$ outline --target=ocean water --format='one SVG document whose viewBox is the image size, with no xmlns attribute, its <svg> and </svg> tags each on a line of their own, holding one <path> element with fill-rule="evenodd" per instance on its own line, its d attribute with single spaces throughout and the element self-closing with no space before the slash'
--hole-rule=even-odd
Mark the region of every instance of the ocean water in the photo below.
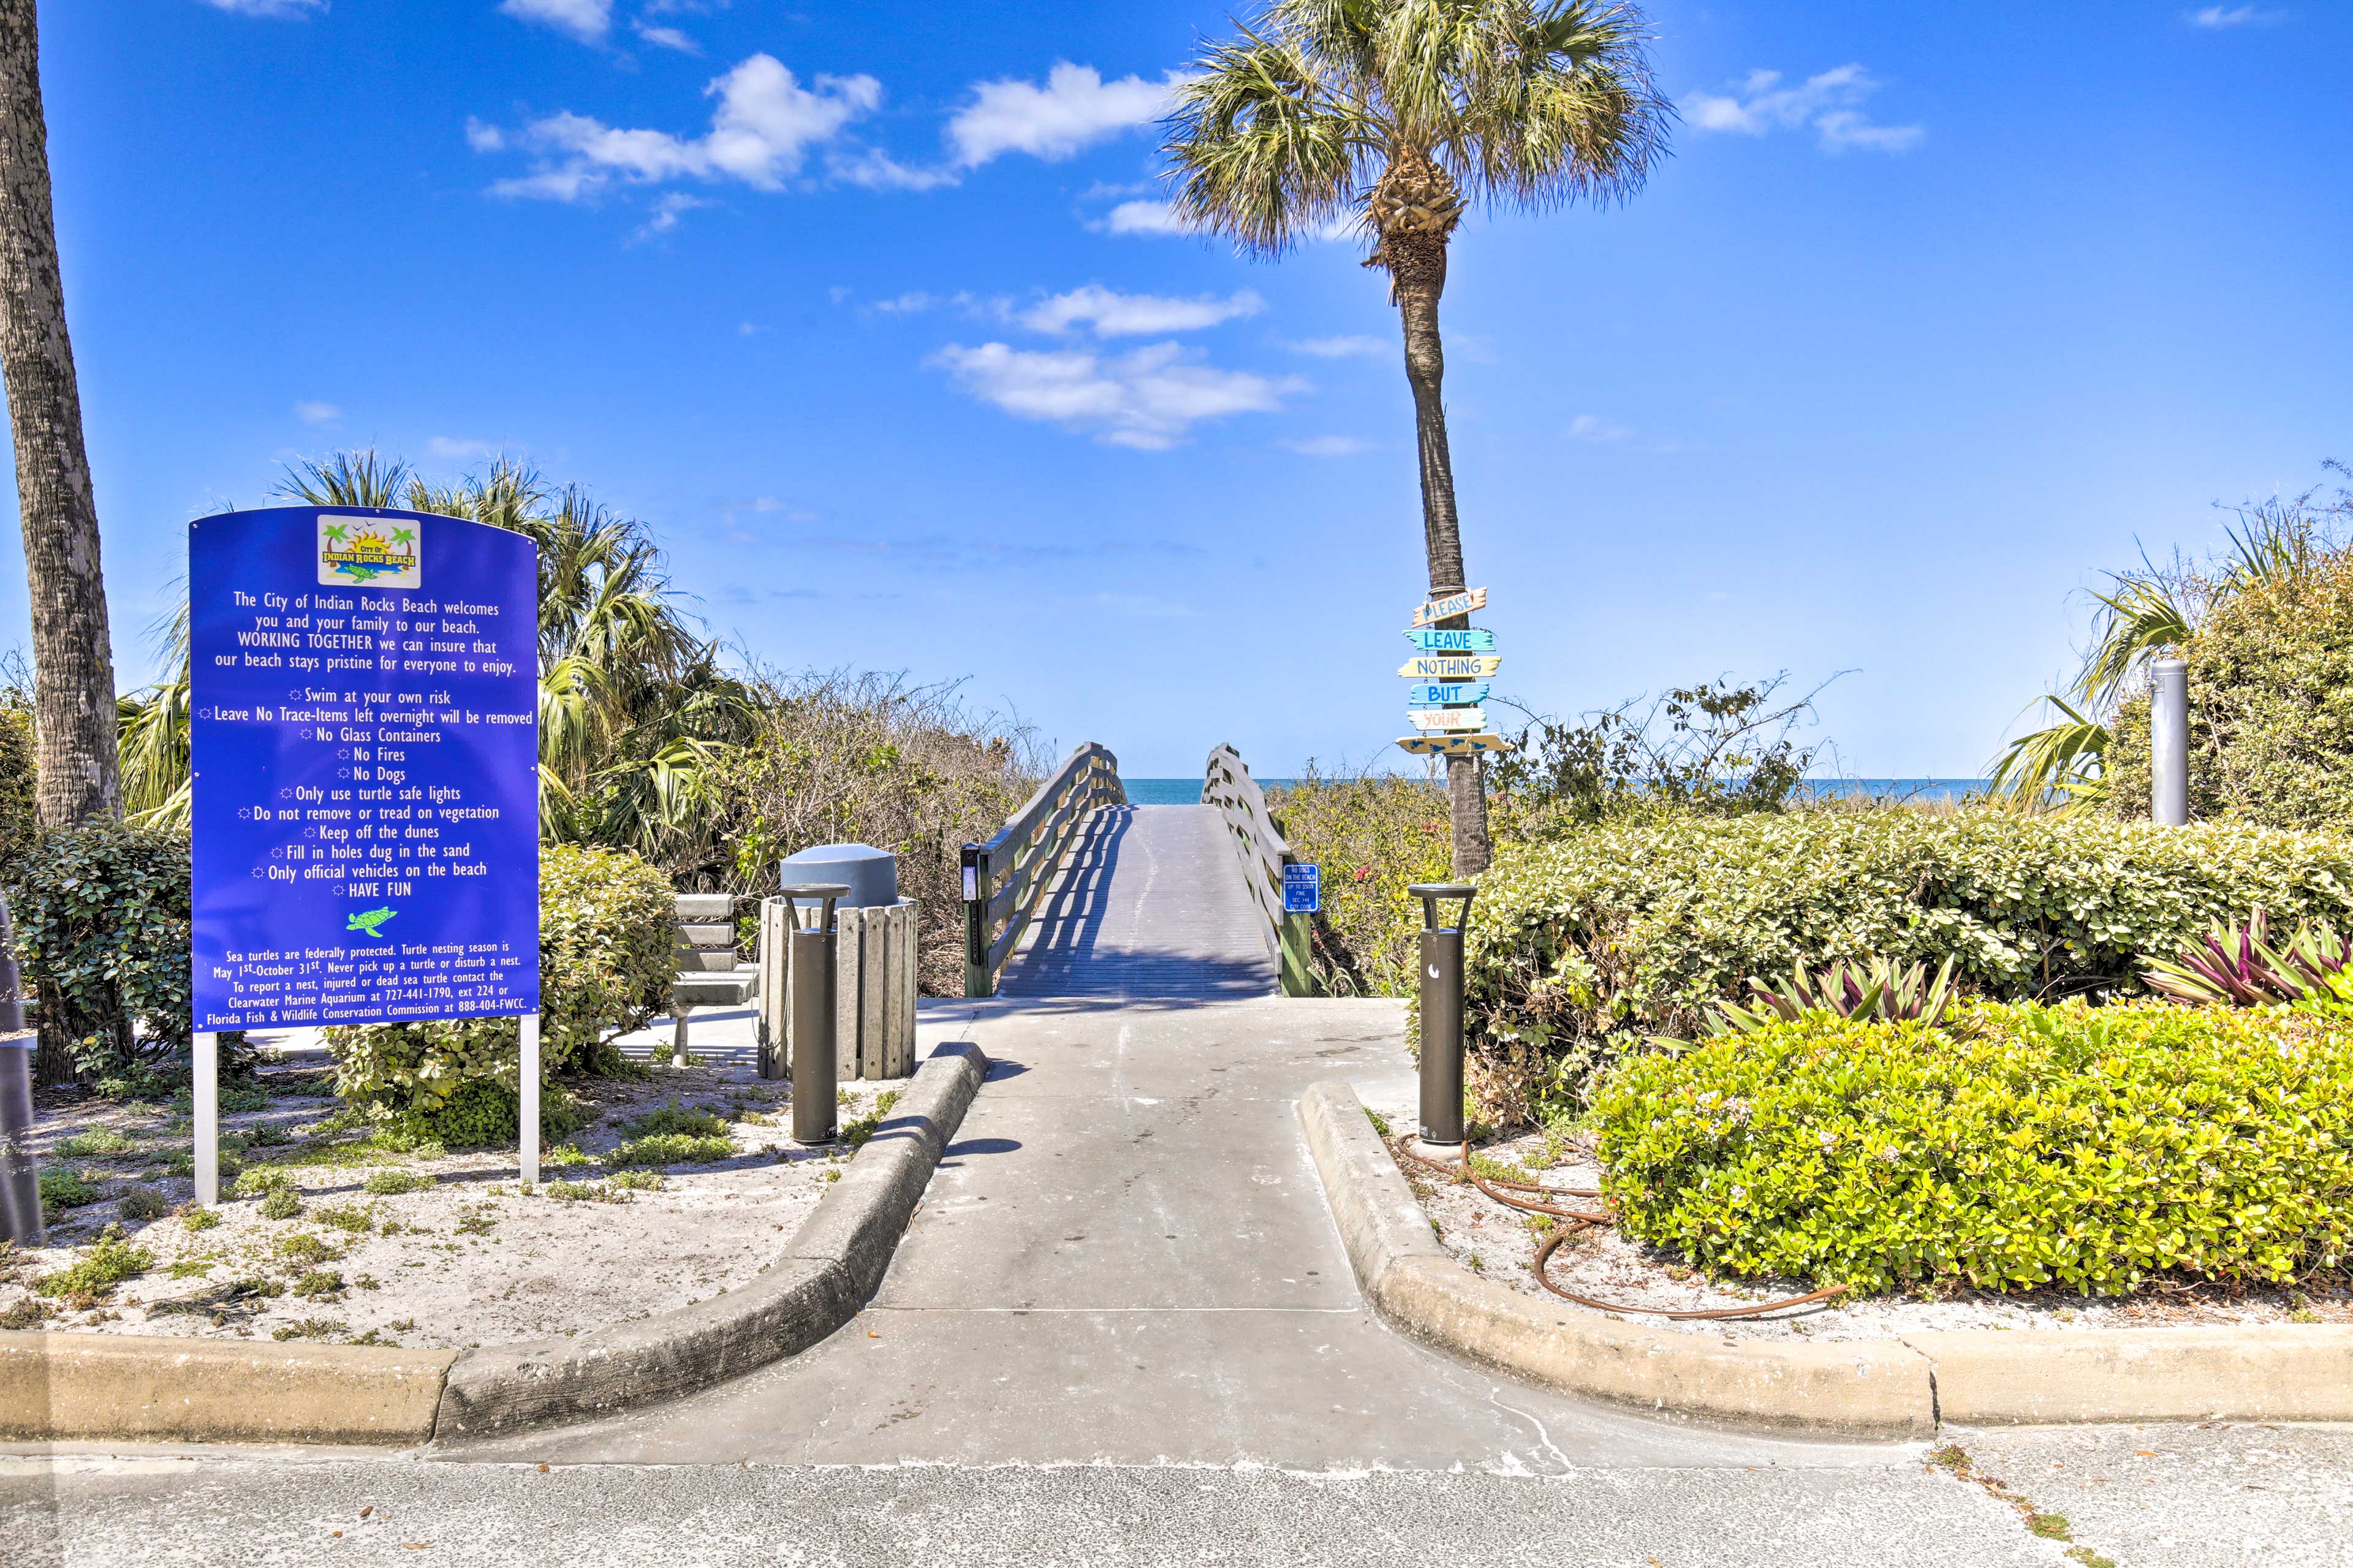
<svg viewBox="0 0 2353 1568">
<path fill-rule="evenodd" d="M 1820 797 L 1857 796 L 1934 803 L 1952 803 L 1989 787 L 1985 779 L 1810 779 L 1800 787 Z M 1201 795 L 1202 779 L 1197 778 L 1124 778 L 1129 802 L 1137 805 L 1198 804 Z M 1270 791 L 1288 786 L 1295 781 L 1288 778 L 1260 778 L 1261 787 Z"/>
</svg>

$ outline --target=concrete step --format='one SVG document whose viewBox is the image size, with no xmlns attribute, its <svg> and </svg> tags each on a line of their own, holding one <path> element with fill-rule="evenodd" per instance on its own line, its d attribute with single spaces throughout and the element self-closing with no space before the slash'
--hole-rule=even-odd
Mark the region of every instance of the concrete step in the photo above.
<svg viewBox="0 0 2353 1568">
<path fill-rule="evenodd" d="M 678 930 L 681 944 L 692 947 L 733 947 L 736 939 L 735 926 L 730 921 L 689 921 L 679 924 Z"/>
<path fill-rule="evenodd" d="M 727 972 L 681 971 L 673 981 L 672 1004 L 686 1005 L 741 1005 L 755 993 L 758 978 L 757 966 L 748 966 Z"/>
<path fill-rule="evenodd" d="M 676 918 L 682 921 L 725 921 L 733 919 L 733 899 L 730 894 L 681 894 L 674 896 Z"/>
<path fill-rule="evenodd" d="M 711 973 L 732 972 L 739 966 L 739 961 L 733 948 L 697 949 L 693 948 L 679 948 L 674 950 L 674 963 L 681 972 Z"/>
</svg>

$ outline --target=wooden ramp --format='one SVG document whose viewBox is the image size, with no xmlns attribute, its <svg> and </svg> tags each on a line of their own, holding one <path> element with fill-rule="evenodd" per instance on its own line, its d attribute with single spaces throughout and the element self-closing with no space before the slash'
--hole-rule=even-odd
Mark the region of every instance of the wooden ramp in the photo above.
<svg viewBox="0 0 2353 1568">
<path fill-rule="evenodd" d="M 1209 1001 L 1273 996 L 1280 991 L 1266 924 L 1244 885 L 1241 865 L 1217 808 L 1205 805 L 1123 805 L 1100 807 L 1089 816 L 999 980 L 999 996 Z"/>
</svg>

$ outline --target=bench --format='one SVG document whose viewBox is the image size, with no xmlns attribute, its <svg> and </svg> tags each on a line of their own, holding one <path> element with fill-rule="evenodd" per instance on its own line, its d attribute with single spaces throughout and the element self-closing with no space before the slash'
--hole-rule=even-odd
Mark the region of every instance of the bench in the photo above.
<svg viewBox="0 0 2353 1568">
<path fill-rule="evenodd" d="M 737 963 L 733 896 L 725 894 L 683 894 L 675 896 L 677 932 L 674 958 L 677 972 L 671 993 L 671 1015 L 675 1022 L 672 1065 L 682 1068 L 688 1061 L 690 1016 L 696 1006 L 742 1006 L 757 991 L 759 966 Z"/>
</svg>

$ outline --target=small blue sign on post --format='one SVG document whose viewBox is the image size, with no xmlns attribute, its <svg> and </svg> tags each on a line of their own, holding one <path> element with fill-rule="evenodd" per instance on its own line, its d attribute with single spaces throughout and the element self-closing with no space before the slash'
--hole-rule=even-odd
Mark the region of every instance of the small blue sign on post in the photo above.
<svg viewBox="0 0 2353 1568">
<path fill-rule="evenodd" d="M 1314 864 L 1286 864 L 1283 868 L 1284 913 L 1289 914 L 1312 914 L 1320 911 L 1320 866 Z"/>
</svg>

